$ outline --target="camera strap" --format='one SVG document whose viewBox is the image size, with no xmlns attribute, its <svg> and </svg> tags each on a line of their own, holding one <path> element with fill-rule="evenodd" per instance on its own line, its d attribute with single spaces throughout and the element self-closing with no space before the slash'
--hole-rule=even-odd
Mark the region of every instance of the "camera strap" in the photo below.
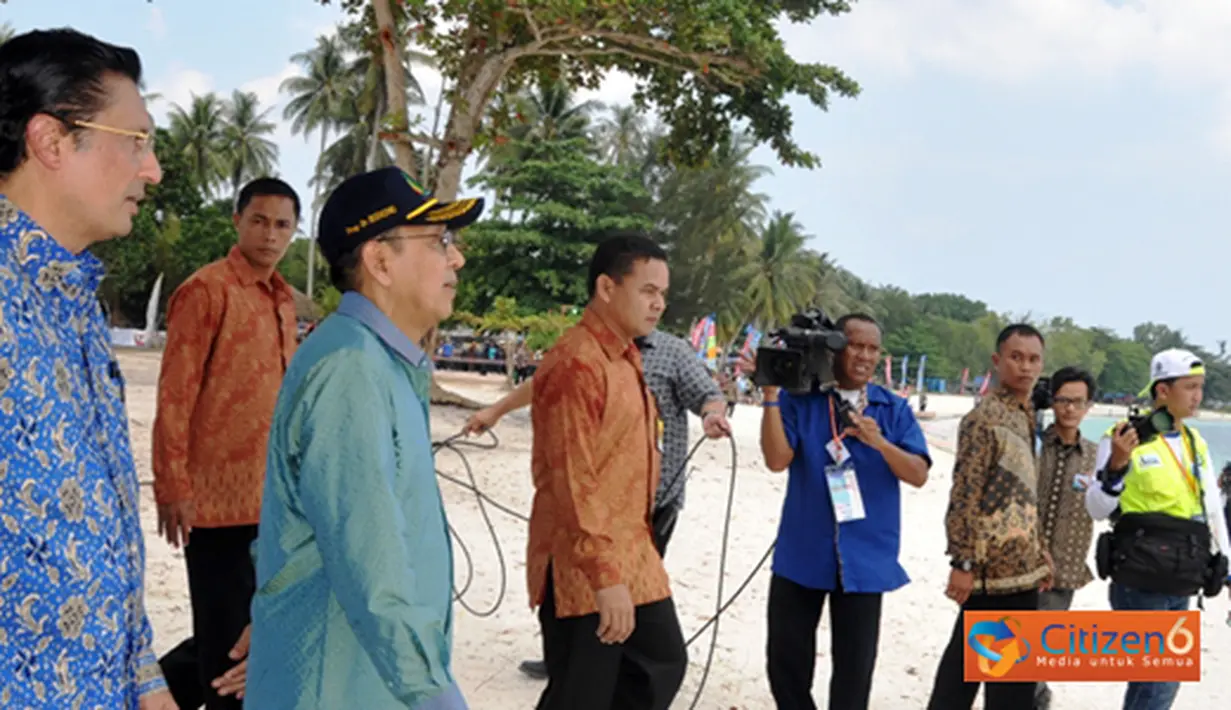
<svg viewBox="0 0 1231 710">
<path fill-rule="evenodd" d="M 834 398 L 842 395 L 832 391 L 826 398 L 829 411 L 829 419 L 831 427 L 831 434 L 833 438 L 833 443 L 836 448 L 839 445 L 841 440 L 848 435 L 847 431 L 838 432 L 838 424 L 834 402 Z"/>
</svg>

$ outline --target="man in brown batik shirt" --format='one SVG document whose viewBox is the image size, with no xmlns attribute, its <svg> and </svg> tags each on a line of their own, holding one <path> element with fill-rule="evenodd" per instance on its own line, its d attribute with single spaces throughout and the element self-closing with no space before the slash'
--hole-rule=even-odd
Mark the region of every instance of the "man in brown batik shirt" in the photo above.
<svg viewBox="0 0 1231 710">
<path fill-rule="evenodd" d="M 589 272 L 590 301 L 580 323 L 566 331 L 544 359 L 535 375 L 531 411 L 533 428 L 532 467 L 535 492 L 529 528 L 527 578 L 531 606 L 539 608 L 548 681 L 537 710 L 636 708 L 667 710 L 678 691 L 687 667 L 687 656 L 664 567 L 652 535 L 650 514 L 659 476 L 662 423 L 644 378 L 641 357 L 633 339 L 650 334 L 662 315 L 669 276 L 663 249 L 641 235 L 620 235 L 604 241 L 596 250 Z"/>
<path fill-rule="evenodd" d="M 1092 581 L 1094 577 L 1087 562 L 1094 526 L 1085 504 L 1085 489 L 1090 483 L 1089 472 L 1093 470 L 1097 444 L 1083 437 L 1079 428 L 1095 396 L 1095 381 L 1090 373 L 1075 367 L 1063 367 L 1054 373 L 1049 383 L 1055 420 L 1043 433 L 1039 455 L 1037 496 L 1040 543 L 1051 555 L 1055 570 L 1052 588 L 1040 593 L 1039 610 L 1068 610 L 1076 591 Z M 1036 689 L 1035 710 L 1045 710 L 1050 707 L 1051 693 L 1046 683 L 1040 682 Z"/>
</svg>

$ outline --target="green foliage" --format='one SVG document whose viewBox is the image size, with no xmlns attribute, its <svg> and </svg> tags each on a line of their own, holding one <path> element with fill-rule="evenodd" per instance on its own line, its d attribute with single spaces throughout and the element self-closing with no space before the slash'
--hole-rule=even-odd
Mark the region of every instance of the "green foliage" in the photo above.
<svg viewBox="0 0 1231 710">
<path fill-rule="evenodd" d="M 501 90 L 518 90 L 541 80 L 562 80 L 572 87 L 594 88 L 613 70 L 623 71 L 636 79 L 635 102 L 639 108 L 655 107 L 671 129 L 661 146 L 672 162 L 691 165 L 701 163 L 714 145 L 730 137 L 736 124 L 745 124 L 754 140 L 770 144 L 785 165 L 816 167 L 818 157 L 800 147 L 792 136 L 793 116 L 787 97 L 800 96 L 825 111 L 833 94 L 852 98 L 859 93 L 858 84 L 832 65 L 799 63 L 787 53 L 777 25 L 783 19 L 804 25 L 850 11 L 845 0 L 784 0 L 737 4 L 726 0 L 608 0 L 596 3 L 573 0 L 405 0 L 391 3 L 395 16 L 406 15 L 414 42 L 434 54 L 452 92 L 446 140 L 464 143 L 452 146 L 463 157 L 484 139 L 473 118 L 485 114 L 487 102 Z M 337 4 L 355 14 L 367 11 L 368 2 L 341 0 Z M 332 0 L 313 0 L 326 6 Z"/>
<path fill-rule="evenodd" d="M 653 225 L 647 213 L 650 199 L 645 189 L 627 168 L 598 161 L 592 141 L 585 137 L 537 140 L 515 139 L 510 142 L 510 159 L 489 165 L 476 177 L 475 183 L 505 196 L 494 217 L 472 227 L 464 234 L 467 264 L 460 277 L 457 308 L 481 314 L 495 308 L 500 295 L 513 294 L 525 314 L 547 311 L 563 305 L 583 304 L 588 298 L 586 283 L 587 266 L 596 241 L 612 230 L 649 230 Z"/>
<path fill-rule="evenodd" d="M 322 317 L 326 316 L 336 311 L 340 303 L 342 295 L 334 286 L 330 285 L 323 288 L 320 296 L 317 301 L 322 313 Z"/>
</svg>

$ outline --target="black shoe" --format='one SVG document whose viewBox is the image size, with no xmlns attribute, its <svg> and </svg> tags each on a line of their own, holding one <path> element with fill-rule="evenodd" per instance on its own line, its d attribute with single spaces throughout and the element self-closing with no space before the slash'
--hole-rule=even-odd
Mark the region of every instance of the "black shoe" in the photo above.
<svg viewBox="0 0 1231 710">
<path fill-rule="evenodd" d="M 522 662 L 519 666 L 519 670 L 524 674 L 529 677 L 536 680 L 546 680 L 548 676 L 547 668 L 545 662 L 541 660 L 528 660 Z"/>
</svg>

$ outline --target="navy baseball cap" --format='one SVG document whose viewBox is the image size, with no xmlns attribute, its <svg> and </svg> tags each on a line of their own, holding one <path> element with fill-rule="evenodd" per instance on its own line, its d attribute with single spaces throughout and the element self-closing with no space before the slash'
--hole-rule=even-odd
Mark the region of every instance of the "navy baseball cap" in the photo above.
<svg viewBox="0 0 1231 710">
<path fill-rule="evenodd" d="M 342 183 L 331 193 L 321 212 L 317 239 L 324 257 L 331 264 L 358 246 L 400 225 L 429 225 L 442 224 L 451 229 L 460 229 L 473 223 L 482 213 L 484 206 L 483 198 L 468 198 L 447 202 L 440 202 L 424 189 L 409 175 L 398 167 L 387 167 L 353 176 Z"/>
</svg>

